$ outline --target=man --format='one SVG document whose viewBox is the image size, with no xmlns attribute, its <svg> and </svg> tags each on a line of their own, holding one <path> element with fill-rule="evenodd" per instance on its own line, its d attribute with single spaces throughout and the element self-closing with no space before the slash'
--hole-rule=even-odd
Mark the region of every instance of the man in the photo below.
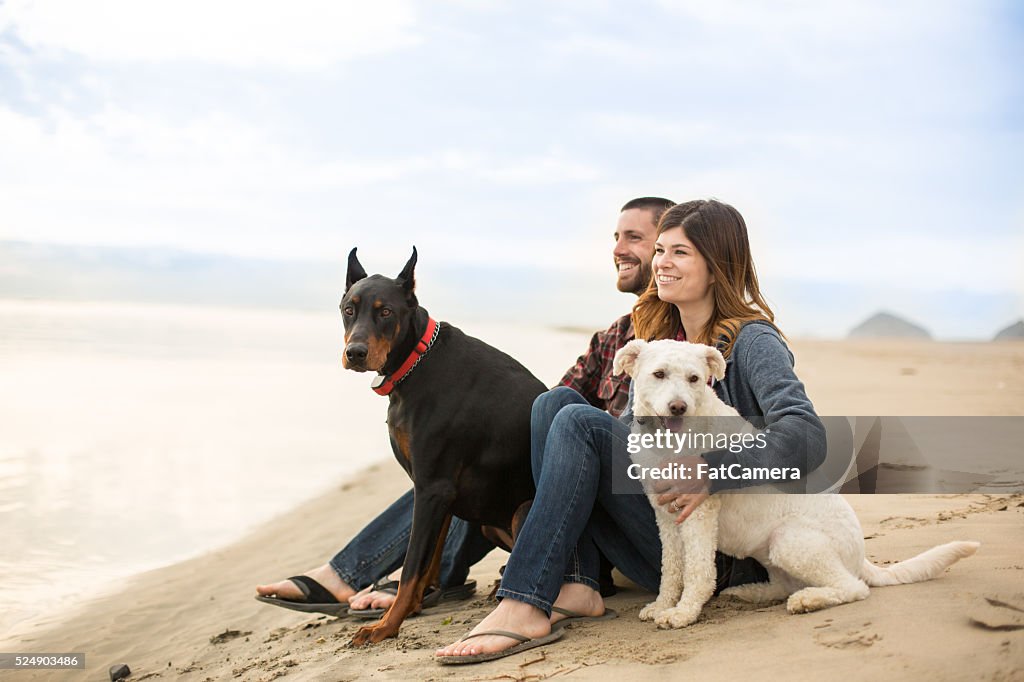
<svg viewBox="0 0 1024 682">
<path fill-rule="evenodd" d="M 618 417 L 626 406 L 630 378 L 626 375 L 613 376 L 611 367 L 615 352 L 634 337 L 630 313 L 618 318 L 606 331 L 594 333 L 588 349 L 562 379 L 560 384 L 573 388 L 594 405 Z M 651 278 L 657 223 L 663 212 L 675 204 L 667 199 L 646 197 L 628 201 L 621 210 L 615 233 L 615 246 L 613 256 L 617 274 L 617 290 L 639 296 L 647 287 Z"/>
<path fill-rule="evenodd" d="M 280 582 L 256 587 L 259 599 L 273 604 L 305 611 L 315 611 L 340 615 L 346 602 L 355 610 L 386 609 L 394 599 L 396 585 L 373 583 L 400 567 L 408 544 L 414 496 L 410 490 L 375 519 L 329 562 L 306 573 Z M 595 333 L 587 350 L 559 383 L 574 389 L 593 405 L 617 417 L 625 408 L 628 397 L 629 376 L 612 376 L 612 362 L 616 351 L 634 338 L 630 315 L 625 314 L 604 331 Z M 614 262 L 617 274 L 617 290 L 639 296 L 650 283 L 658 219 L 674 203 L 664 198 L 642 197 L 627 202 L 621 209 L 615 233 Z M 424 604 L 472 596 L 472 585 L 464 585 L 470 567 L 492 550 L 494 545 L 480 533 L 479 527 L 453 517 L 443 552 L 440 578 L 442 590 L 424 597 Z"/>
</svg>

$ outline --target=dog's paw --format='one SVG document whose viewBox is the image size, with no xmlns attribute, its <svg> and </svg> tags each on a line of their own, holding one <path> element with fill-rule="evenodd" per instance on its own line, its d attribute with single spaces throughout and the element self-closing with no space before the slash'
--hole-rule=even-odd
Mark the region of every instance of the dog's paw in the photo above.
<svg viewBox="0 0 1024 682">
<path fill-rule="evenodd" d="M 664 607 L 656 601 L 650 603 L 641 609 L 639 613 L 639 617 L 641 621 L 651 621 L 656 619 L 659 614 L 666 608 Z"/>
<path fill-rule="evenodd" d="M 662 611 L 655 619 L 655 623 L 662 629 L 685 627 L 695 622 L 699 617 L 701 610 L 699 607 L 684 606 L 682 607 L 677 606 Z"/>
<path fill-rule="evenodd" d="M 789 613 L 794 614 L 809 613 L 827 608 L 836 604 L 837 602 L 833 600 L 828 600 L 812 588 L 801 590 L 795 593 L 788 598 L 786 606 Z"/>
</svg>

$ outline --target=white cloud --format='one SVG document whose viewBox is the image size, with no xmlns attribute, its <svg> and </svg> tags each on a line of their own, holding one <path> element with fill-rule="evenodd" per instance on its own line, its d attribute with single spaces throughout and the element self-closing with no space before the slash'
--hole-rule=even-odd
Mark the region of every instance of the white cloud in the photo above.
<svg viewBox="0 0 1024 682">
<path fill-rule="evenodd" d="M 262 257 L 318 257 L 325 243 L 349 239 L 335 227 L 341 221 L 368 224 L 367 215 L 376 214 L 371 224 L 390 221 L 381 211 L 388 197 L 426 191 L 446 175 L 460 183 L 483 181 L 492 187 L 507 186 L 513 191 L 593 180 L 601 171 L 557 151 L 541 155 L 497 157 L 477 151 L 445 148 L 394 158 L 313 158 L 277 139 L 272 131 L 225 112 L 212 112 L 179 124 L 110 105 L 87 117 L 52 108 L 44 121 L 0 106 L 0 148 L 4 148 L 4 161 L 0 166 L 0 214 L 5 215 L 0 237 L 49 242 L 172 247 Z M 423 215 L 423 229 L 434 233 L 442 252 L 457 256 L 460 239 L 445 215 Z M 540 245 L 519 239 L 504 255 L 520 262 L 533 262 Z M 295 239 L 294 229 L 305 230 L 304 238 Z"/>
<path fill-rule="evenodd" d="M 263 66 L 297 69 L 323 68 L 339 61 L 406 48 L 419 42 L 414 30 L 418 18 L 412 0 L 376 0 L 372 2 L 340 2 L 328 0 L 300 0 L 284 3 L 267 0 L 179 0 L 172 2 L 129 0 L 11 0 L 0 6 L 0 33 L 11 30 L 32 50 L 69 51 L 98 61 L 159 61 L 190 60 L 238 67 Z"/>
</svg>

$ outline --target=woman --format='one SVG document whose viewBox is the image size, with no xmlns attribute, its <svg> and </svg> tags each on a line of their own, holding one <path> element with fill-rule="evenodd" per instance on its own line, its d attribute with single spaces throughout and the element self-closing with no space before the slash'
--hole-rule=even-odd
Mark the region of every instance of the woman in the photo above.
<svg viewBox="0 0 1024 682">
<path fill-rule="evenodd" d="M 622 476 L 612 485 L 617 461 L 621 469 L 632 413 L 630 406 L 620 421 L 589 405 L 571 389 L 560 388 L 541 395 L 534 404 L 532 418 L 532 463 L 537 495 L 504 572 L 498 595 L 501 602 L 467 637 L 436 652 L 441 663 L 473 662 L 493 658 L 558 638 L 564 620 L 601 616 L 605 611 L 597 586 L 599 549 L 624 575 L 655 593 L 659 586 L 661 551 L 654 514 L 638 482 L 632 481 L 630 494 L 624 494 Z M 726 379 L 713 387 L 717 395 L 747 418 L 762 417 L 770 428 L 765 447 L 737 453 L 711 451 L 703 456 L 712 466 L 736 464 L 748 469 L 770 459 L 773 466 L 798 467 L 804 475 L 823 462 L 825 451 L 825 431 L 793 370 L 793 359 L 773 322 L 773 313 L 760 294 L 744 221 L 733 207 L 713 200 L 688 202 L 671 208 L 661 218 L 653 263 L 654 279 L 633 310 L 636 337 L 649 340 L 672 338 L 717 345 L 727 360 Z M 709 495 L 740 481 L 695 482 L 691 489 L 666 491 L 658 501 L 684 519 Z"/>
</svg>

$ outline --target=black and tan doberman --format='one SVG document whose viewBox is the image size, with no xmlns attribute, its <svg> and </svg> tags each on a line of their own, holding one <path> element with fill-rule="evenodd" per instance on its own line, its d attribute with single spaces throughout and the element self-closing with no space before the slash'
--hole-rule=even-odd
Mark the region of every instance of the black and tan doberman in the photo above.
<svg viewBox="0 0 1024 682">
<path fill-rule="evenodd" d="M 343 366 L 354 371 L 379 373 L 372 390 L 389 398 L 387 425 L 394 455 L 413 481 L 415 499 L 411 535 L 396 600 L 378 623 L 359 629 L 352 641 L 353 646 L 374 643 L 396 635 L 404 619 L 419 608 L 426 587 L 437 585 L 443 545 L 452 514 L 491 529 L 493 538 L 514 538 L 535 491 L 530 466 L 530 415 L 533 401 L 546 387 L 515 359 L 444 322 L 437 323 L 418 302 L 414 290 L 414 270 L 417 258 L 416 249 L 398 277 L 367 276 L 353 249 L 349 255 L 345 294 L 340 305 L 345 327 Z"/>
</svg>

